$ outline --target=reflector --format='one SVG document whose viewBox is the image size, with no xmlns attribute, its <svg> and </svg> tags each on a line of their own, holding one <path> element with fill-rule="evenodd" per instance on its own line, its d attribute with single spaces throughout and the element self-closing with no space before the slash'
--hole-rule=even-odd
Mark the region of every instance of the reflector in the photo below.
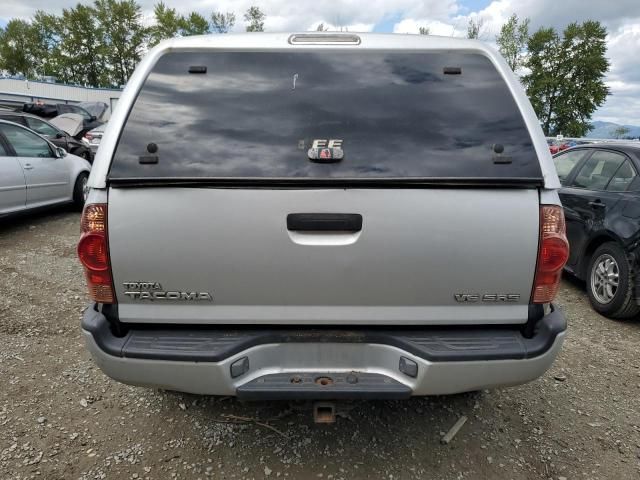
<svg viewBox="0 0 640 480">
<path fill-rule="evenodd" d="M 89 270 L 94 271 L 103 271 L 108 269 L 108 258 L 106 241 L 103 235 L 93 234 L 86 234 L 81 237 L 78 246 L 78 255 L 82 264 Z"/>
</svg>

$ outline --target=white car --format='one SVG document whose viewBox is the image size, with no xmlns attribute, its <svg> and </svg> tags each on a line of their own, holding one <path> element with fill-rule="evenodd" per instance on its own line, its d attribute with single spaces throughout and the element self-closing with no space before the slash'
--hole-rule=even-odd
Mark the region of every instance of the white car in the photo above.
<svg viewBox="0 0 640 480">
<path fill-rule="evenodd" d="M 85 145 L 91 149 L 92 155 L 96 154 L 106 127 L 106 123 L 93 129 L 85 134 L 82 140 Z"/>
<path fill-rule="evenodd" d="M 0 120 L 0 217 L 36 208 L 68 203 L 72 203 L 79 209 L 84 203 L 87 181 L 91 166 L 85 159 L 68 153 L 64 149 L 57 147 L 41 136 L 31 130 L 12 122 Z"/>
</svg>

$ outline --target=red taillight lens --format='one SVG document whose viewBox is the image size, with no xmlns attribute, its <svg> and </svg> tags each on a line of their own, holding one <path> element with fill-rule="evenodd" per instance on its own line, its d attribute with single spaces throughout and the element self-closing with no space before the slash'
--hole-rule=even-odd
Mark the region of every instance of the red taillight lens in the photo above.
<svg viewBox="0 0 640 480">
<path fill-rule="evenodd" d="M 87 140 L 91 140 L 93 139 L 93 135 L 91 133 L 87 132 L 87 134 L 86 132 L 84 136 Z"/>
<path fill-rule="evenodd" d="M 569 246 L 566 238 L 564 214 L 561 206 L 551 205 L 542 205 L 540 215 L 540 240 L 536 271 L 532 295 L 532 303 L 550 303 L 555 297 L 559 287 L 562 270 L 569 256 Z"/>
<path fill-rule="evenodd" d="M 88 269 L 92 271 L 103 271 L 108 269 L 109 265 L 109 261 L 106 242 L 104 235 L 92 234 L 84 234 L 81 238 L 78 245 L 78 255 L 82 264 Z"/>
<path fill-rule="evenodd" d="M 103 204 L 90 204 L 85 206 L 81 221 L 81 237 L 77 247 L 78 256 L 84 268 L 90 296 L 95 301 L 99 303 L 114 303 L 113 285 L 107 239 L 107 206 Z"/>
</svg>

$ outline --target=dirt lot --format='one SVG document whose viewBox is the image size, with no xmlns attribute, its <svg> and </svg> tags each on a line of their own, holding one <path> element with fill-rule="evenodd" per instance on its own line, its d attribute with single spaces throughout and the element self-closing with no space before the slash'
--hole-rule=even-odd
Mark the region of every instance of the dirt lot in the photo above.
<svg viewBox="0 0 640 480">
<path fill-rule="evenodd" d="M 93 364 L 81 342 L 79 322 L 86 300 L 81 269 L 75 257 L 79 215 L 62 210 L 0 224 L 0 478 L 92 479 L 97 478 L 339 478 L 547 479 L 640 479 L 640 322 L 614 322 L 591 311 L 581 285 L 565 280 L 559 301 L 570 321 L 570 336 L 556 365 L 540 380 L 520 387 L 479 393 L 396 402 L 373 402 L 354 405 L 335 426 L 314 426 L 309 412 L 280 403 L 243 405 L 230 398 L 210 398 L 155 391 L 122 385 L 109 380 Z M 439 438 L 464 414 L 469 419 L 450 445 L 442 445 Z"/>
</svg>

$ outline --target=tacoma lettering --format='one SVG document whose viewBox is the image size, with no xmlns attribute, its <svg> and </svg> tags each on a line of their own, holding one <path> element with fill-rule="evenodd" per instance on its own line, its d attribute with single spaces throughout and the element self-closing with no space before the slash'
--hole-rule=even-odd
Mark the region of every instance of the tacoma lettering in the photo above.
<svg viewBox="0 0 640 480">
<path fill-rule="evenodd" d="M 125 291 L 124 294 L 134 300 L 148 300 L 152 301 L 157 300 L 192 301 L 213 301 L 211 294 L 207 292 L 198 292 L 158 291 Z"/>
</svg>

